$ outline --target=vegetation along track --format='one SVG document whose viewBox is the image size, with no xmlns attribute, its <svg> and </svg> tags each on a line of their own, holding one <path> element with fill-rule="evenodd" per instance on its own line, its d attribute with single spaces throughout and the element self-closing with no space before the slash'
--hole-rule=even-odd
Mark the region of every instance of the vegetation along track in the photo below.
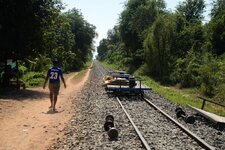
<svg viewBox="0 0 225 150">
<path fill-rule="evenodd" d="M 71 125 L 66 130 L 65 138 L 62 140 L 58 140 L 56 144 L 49 149 L 105 149 L 120 149 L 139 150 L 146 149 L 143 145 L 126 115 L 119 104 L 115 97 L 107 94 L 102 86 L 102 78 L 107 72 L 107 70 L 97 62 L 94 63 L 90 76 L 89 81 L 76 99 L 76 103 L 74 106 L 74 114 L 75 114 L 71 120 Z M 177 127 L 160 113 L 153 108 L 151 108 L 142 100 L 138 97 L 130 97 L 128 98 L 122 98 L 121 102 L 128 112 L 136 125 L 149 145 L 150 149 L 204 149 L 198 143 Z M 213 133 L 207 133 L 210 138 L 204 138 L 204 140 L 211 141 L 216 148 L 217 149 L 223 149 L 224 144 L 223 141 L 224 131 L 218 131 L 211 127 L 205 125 L 203 129 L 197 119 L 195 126 L 197 129 L 193 130 L 195 133 L 204 135 L 207 130 L 212 131 L 217 135 L 215 140 L 212 137 Z M 173 117 L 174 111 L 176 104 L 174 104 L 155 93 L 151 91 L 145 94 L 153 99 L 150 99 Z M 119 137 L 115 140 L 110 140 L 104 130 L 105 117 L 110 114 L 114 116 L 114 123 L 119 132 Z M 177 120 L 181 123 L 192 129 L 189 125 L 185 124 L 182 120 Z M 220 136 L 222 140 L 218 139 Z"/>
</svg>

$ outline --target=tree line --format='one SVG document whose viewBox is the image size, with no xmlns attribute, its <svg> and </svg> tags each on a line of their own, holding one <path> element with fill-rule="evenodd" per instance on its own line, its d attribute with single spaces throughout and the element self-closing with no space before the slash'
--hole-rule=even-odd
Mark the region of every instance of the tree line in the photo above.
<svg viewBox="0 0 225 150">
<path fill-rule="evenodd" d="M 175 12 L 167 10 L 165 0 L 128 0 L 125 5 L 124 9 L 120 15 L 118 24 L 114 26 L 114 28 L 108 31 L 107 38 L 101 40 L 97 48 L 98 54 L 97 59 L 115 64 L 120 68 L 124 69 L 131 73 L 146 75 L 151 77 L 163 84 L 173 85 L 178 84 L 182 87 L 198 87 L 203 94 L 218 99 L 224 99 L 225 97 L 225 39 L 225 0 L 212 0 L 212 9 L 210 15 L 211 18 L 208 22 L 204 21 L 204 17 L 203 14 L 207 5 L 204 0 L 186 0 L 177 4 Z"/>
<path fill-rule="evenodd" d="M 92 54 L 94 50 L 93 41 L 96 35 L 95 26 L 86 21 L 80 11 L 75 8 L 66 12 L 62 12 L 64 6 L 60 0 L 25 0 L 21 1 L 13 0 L 0 0 L 0 63 L 4 64 L 7 59 L 19 60 L 22 71 L 46 71 L 50 64 L 52 58 L 58 58 L 60 65 L 64 71 L 68 71 L 81 69 L 87 61 L 92 59 Z"/>
</svg>

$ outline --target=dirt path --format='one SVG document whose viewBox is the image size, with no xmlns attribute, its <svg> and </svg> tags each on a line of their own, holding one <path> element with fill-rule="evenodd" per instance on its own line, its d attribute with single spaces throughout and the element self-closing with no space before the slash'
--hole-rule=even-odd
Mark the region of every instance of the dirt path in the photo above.
<svg viewBox="0 0 225 150">
<path fill-rule="evenodd" d="M 11 98 L 6 98 L 0 99 L 0 150 L 29 150 L 34 149 L 41 150 L 46 149 L 53 143 L 63 136 L 64 132 L 64 128 L 67 124 L 72 115 L 72 109 L 71 105 L 76 103 L 73 100 L 76 95 L 81 89 L 85 82 L 88 78 L 90 69 L 86 72 L 85 76 L 79 79 L 74 79 L 74 74 L 69 76 L 67 80 L 67 86 L 66 90 L 62 85 L 60 92 L 56 108 L 58 112 L 53 114 L 48 108 L 50 105 L 48 93 L 48 87 L 45 90 L 40 87 L 38 88 L 25 90 L 23 93 L 18 96 L 8 96 Z"/>
</svg>

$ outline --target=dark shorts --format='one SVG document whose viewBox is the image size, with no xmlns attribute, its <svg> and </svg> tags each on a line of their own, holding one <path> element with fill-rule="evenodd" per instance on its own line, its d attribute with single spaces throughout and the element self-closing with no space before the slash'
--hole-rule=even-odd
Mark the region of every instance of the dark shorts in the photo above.
<svg viewBox="0 0 225 150">
<path fill-rule="evenodd" d="M 58 94 L 59 92 L 60 87 L 60 83 L 58 82 L 56 83 L 49 83 L 49 88 L 50 92 L 54 94 Z"/>
</svg>

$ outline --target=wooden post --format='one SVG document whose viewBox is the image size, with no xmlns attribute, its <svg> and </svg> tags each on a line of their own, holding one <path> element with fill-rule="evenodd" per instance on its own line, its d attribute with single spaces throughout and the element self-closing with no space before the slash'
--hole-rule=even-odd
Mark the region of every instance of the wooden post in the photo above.
<svg viewBox="0 0 225 150">
<path fill-rule="evenodd" d="M 207 100 L 203 99 L 203 103 L 201 109 L 204 110 L 205 101 Z"/>
<path fill-rule="evenodd" d="M 141 79 L 140 82 L 140 94 L 142 92 L 141 89 Z"/>
<path fill-rule="evenodd" d="M 16 87 L 17 85 L 17 90 L 20 89 L 19 78 L 19 73 L 18 62 L 16 58 L 16 85 L 17 83 Z"/>
</svg>

